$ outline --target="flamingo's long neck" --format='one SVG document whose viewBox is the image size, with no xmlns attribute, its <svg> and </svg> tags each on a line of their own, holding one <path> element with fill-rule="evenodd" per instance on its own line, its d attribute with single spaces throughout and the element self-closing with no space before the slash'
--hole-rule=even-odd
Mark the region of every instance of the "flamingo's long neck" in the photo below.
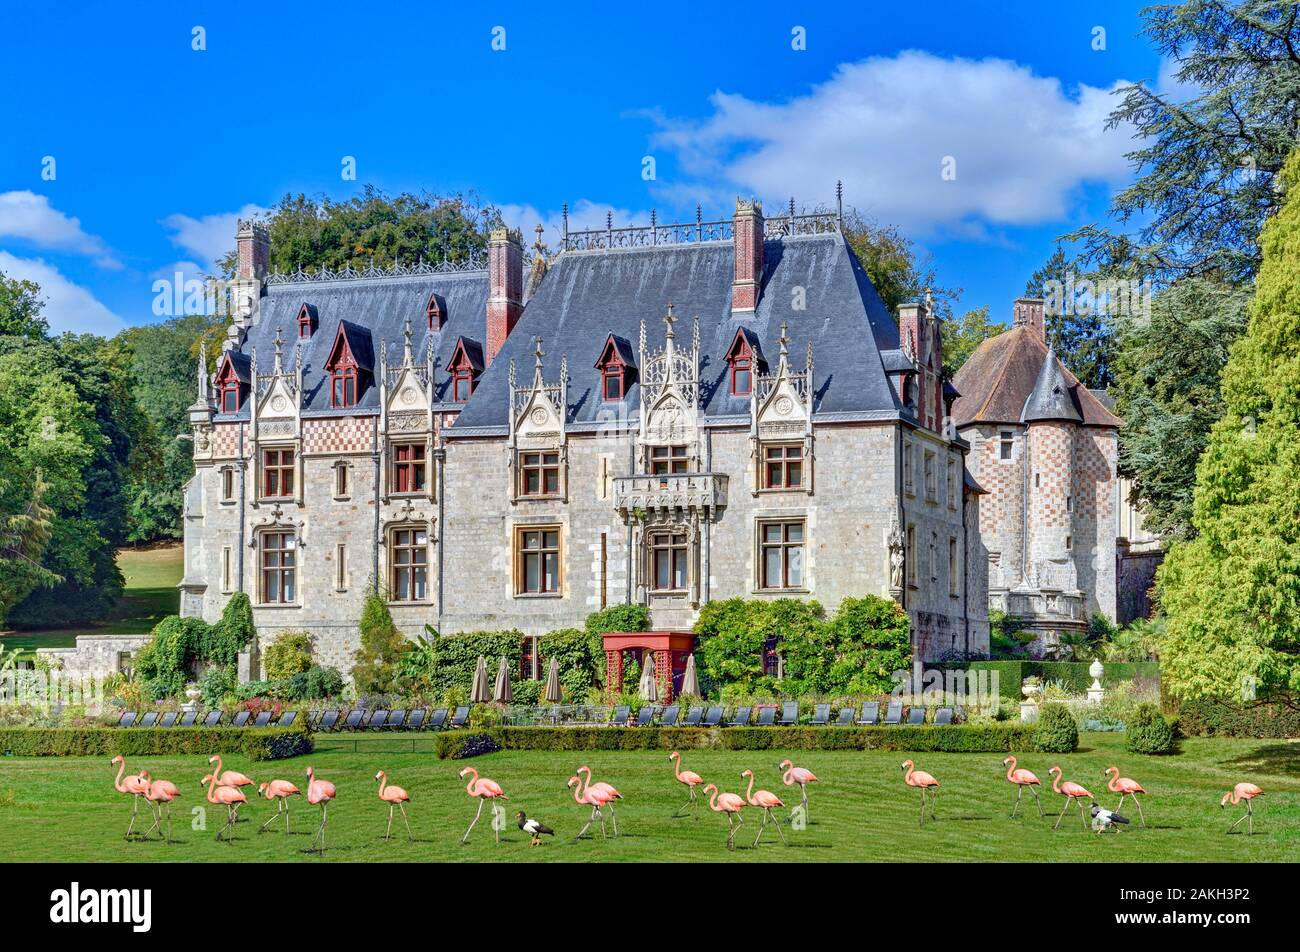
<svg viewBox="0 0 1300 952">
<path fill-rule="evenodd" d="M 1108 779 L 1108 789 L 1112 792 L 1119 792 L 1119 772 L 1117 768 L 1111 767 L 1106 772 Z"/>
<path fill-rule="evenodd" d="M 215 790 L 217 785 L 215 776 L 210 776 L 207 785 L 206 798 L 209 803 L 216 803 L 218 802 L 215 798 Z"/>
<path fill-rule="evenodd" d="M 794 767 L 790 765 L 784 772 L 782 776 L 783 785 L 792 785 L 793 782 L 792 777 Z"/>
<path fill-rule="evenodd" d="M 905 776 L 905 783 L 911 784 L 912 777 L 914 770 L 914 765 L 908 764 Z"/>
<path fill-rule="evenodd" d="M 478 772 L 472 768 L 468 768 L 471 777 L 466 787 L 466 791 L 470 796 L 474 796 L 476 793 L 475 789 L 478 779 Z"/>
<path fill-rule="evenodd" d="M 590 789 L 592 776 L 592 772 L 590 768 L 585 765 L 579 768 L 577 772 L 581 779 L 580 788 L 584 793 Z M 580 777 L 585 771 L 585 778 Z"/>
<path fill-rule="evenodd" d="M 1015 757 L 1009 757 L 1008 760 L 1009 764 L 1007 772 L 1007 779 L 1012 782 L 1013 779 L 1013 774 L 1015 770 L 1017 761 Z"/>
<path fill-rule="evenodd" d="M 125 770 L 125 763 L 124 759 L 120 762 L 118 773 L 114 783 L 115 789 L 119 792 L 127 792 L 124 784 L 122 781 L 122 777 Z"/>
<path fill-rule="evenodd" d="M 573 788 L 575 802 L 584 805 L 585 801 L 582 795 L 582 787 L 581 780 L 576 784 L 571 784 L 572 790 Z"/>
<path fill-rule="evenodd" d="M 387 783 L 387 776 L 381 772 L 379 780 L 379 789 L 378 794 L 382 799 Z"/>
<path fill-rule="evenodd" d="M 672 756 L 675 766 L 675 777 L 678 782 L 683 782 L 680 769 L 680 755 L 675 752 Z"/>
<path fill-rule="evenodd" d="M 1060 771 L 1052 771 L 1053 780 L 1052 791 L 1059 794 L 1062 792 L 1060 788 L 1061 777 L 1062 775 Z"/>
<path fill-rule="evenodd" d="M 751 771 L 749 774 L 749 782 L 745 798 L 747 802 L 753 805 L 753 799 L 752 795 L 754 782 L 754 776 Z"/>
<path fill-rule="evenodd" d="M 219 755 L 215 755 L 216 767 L 213 774 L 214 782 L 222 776 L 223 772 L 222 768 L 223 764 L 221 756 Z"/>
<path fill-rule="evenodd" d="M 720 812 L 717 804 L 717 800 L 719 793 L 715 786 L 712 793 L 710 796 L 709 803 L 710 809 L 716 812 Z"/>
</svg>

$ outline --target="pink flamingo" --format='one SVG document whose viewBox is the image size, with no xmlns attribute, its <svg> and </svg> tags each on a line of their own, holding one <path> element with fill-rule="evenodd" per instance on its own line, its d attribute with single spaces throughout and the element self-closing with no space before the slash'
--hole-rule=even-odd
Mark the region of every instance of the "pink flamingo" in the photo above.
<svg viewBox="0 0 1300 952">
<path fill-rule="evenodd" d="M 920 822 L 923 826 L 924 818 L 924 812 L 928 791 L 932 791 L 933 801 L 937 801 L 939 782 L 929 773 L 915 770 L 913 761 L 909 759 L 902 763 L 901 768 L 905 771 L 904 780 L 907 785 L 921 789 L 921 807 Z M 937 814 L 935 810 L 935 803 L 931 802 L 932 819 L 937 820 Z"/>
<path fill-rule="evenodd" d="M 1052 792 L 1068 797 L 1053 829 L 1058 829 L 1062 818 L 1072 802 L 1079 806 L 1082 823 L 1086 831 L 1088 824 L 1082 800 L 1087 797 L 1090 801 L 1094 799 L 1093 795 L 1083 787 L 1071 781 L 1062 781 L 1062 769 L 1058 766 L 1051 766 L 1048 771 L 1053 777 Z"/>
<path fill-rule="evenodd" d="M 675 779 L 680 783 L 687 786 L 689 791 L 689 800 L 675 812 L 674 816 L 684 815 L 681 810 L 688 810 L 697 805 L 697 799 L 696 788 L 702 785 L 704 781 L 699 775 L 689 770 L 681 771 L 681 754 L 677 751 L 673 751 L 670 755 L 670 761 L 675 761 Z"/>
<path fill-rule="evenodd" d="M 250 786 L 254 784 L 253 780 L 245 775 L 236 771 L 222 771 L 222 758 L 220 754 L 216 754 L 209 758 L 209 764 L 216 763 L 215 776 L 219 785 L 224 786 L 237 787 Z"/>
<path fill-rule="evenodd" d="M 479 805 L 475 817 L 462 839 L 462 844 L 466 843 L 470 834 L 480 818 L 485 802 L 490 799 L 509 800 L 498 783 L 487 778 L 480 778 L 476 769 L 467 766 L 458 775 L 463 779 L 467 774 L 472 776 L 465 789 L 468 795 L 479 799 Z M 500 841 L 500 831 L 498 823 L 493 823 L 497 845 Z"/>
<path fill-rule="evenodd" d="M 729 827 L 727 842 L 727 849 L 734 849 L 734 836 L 743 822 L 741 811 L 746 804 L 743 798 L 736 794 L 728 793 L 720 793 L 715 784 L 709 784 L 704 787 L 704 793 L 709 799 L 709 808 L 715 812 L 727 814 Z"/>
<path fill-rule="evenodd" d="M 1252 802 L 1255 797 L 1264 795 L 1262 789 L 1253 783 L 1242 782 L 1235 785 L 1232 791 L 1225 794 L 1221 800 L 1221 808 L 1225 807 L 1230 801 L 1235 807 L 1242 799 L 1246 801 L 1246 812 L 1231 825 L 1227 832 L 1229 833 L 1245 819 L 1248 823 L 1248 835 L 1253 835 L 1253 815 Z"/>
<path fill-rule="evenodd" d="M 129 776 L 124 779 L 125 763 L 122 755 L 118 755 L 111 759 L 111 764 L 119 764 L 119 770 L 114 782 L 115 789 L 120 793 L 133 795 L 133 809 L 130 822 L 125 835 L 125 839 L 130 839 L 138 815 L 139 799 L 147 792 L 149 783 L 146 773 L 138 776 Z"/>
<path fill-rule="evenodd" d="M 1042 785 L 1036 775 L 1025 769 L 1016 769 L 1017 758 L 1012 754 L 1001 763 L 1008 768 L 1006 780 L 1017 786 L 1017 796 L 1011 815 L 1012 819 L 1016 816 L 1024 789 L 1029 788 L 1034 795 L 1041 818 L 1043 814 L 1041 803 L 1036 787 Z"/>
<path fill-rule="evenodd" d="M 408 834 L 408 841 L 413 841 L 405 809 L 405 803 L 410 801 L 409 794 L 403 788 L 388 784 L 386 772 L 380 770 L 374 778 L 379 781 L 378 797 L 382 802 L 387 802 L 390 807 L 388 825 L 386 832 L 385 839 L 390 839 L 395 807 L 400 808 Z"/>
<path fill-rule="evenodd" d="M 783 771 L 782 780 L 785 785 L 791 786 L 796 784 L 800 786 L 802 795 L 801 804 L 806 816 L 808 804 L 807 784 L 820 781 L 811 770 L 793 765 L 791 760 L 787 759 L 780 762 L 779 769 Z"/>
<path fill-rule="evenodd" d="M 276 779 L 269 782 L 264 782 L 259 785 L 259 792 L 268 800 L 275 800 L 277 804 L 277 812 L 265 821 L 259 829 L 259 833 L 263 831 L 283 813 L 286 833 L 290 833 L 288 797 L 302 794 L 298 787 L 289 781 Z"/>
<path fill-rule="evenodd" d="M 154 828 L 158 828 L 162 837 L 163 832 L 161 827 L 164 807 L 166 808 L 167 826 L 165 842 L 172 843 L 171 832 L 171 814 L 170 805 L 171 801 L 181 796 L 180 791 L 173 782 L 162 779 L 149 781 L 146 791 L 143 795 L 155 811 L 155 822 L 144 835 L 147 838 Z M 146 776 L 142 771 L 141 777 Z"/>
<path fill-rule="evenodd" d="M 327 823 L 328 803 L 337 797 L 337 790 L 334 784 L 328 781 L 316 779 L 313 768 L 309 766 L 305 769 L 308 780 L 307 801 L 310 805 L 321 805 L 321 820 L 317 833 L 307 851 L 311 852 L 315 844 L 319 839 L 321 855 L 325 852 L 325 832 Z"/>
<path fill-rule="evenodd" d="M 578 774 L 585 774 L 586 786 L 592 788 L 606 796 L 614 836 L 618 836 L 617 818 L 612 801 L 622 799 L 622 794 L 609 784 L 602 782 L 592 783 L 592 771 L 588 766 L 582 765 L 574 772 Z"/>
<path fill-rule="evenodd" d="M 771 815 L 771 809 L 783 807 L 784 803 L 772 792 L 761 789 L 757 791 L 753 790 L 755 778 L 752 770 L 747 769 L 741 773 L 742 780 L 747 776 L 750 782 L 744 798 L 749 805 L 761 808 L 763 813 L 759 829 L 752 847 L 757 846 L 762 833 L 769 821 L 775 826 L 782 841 L 783 845 L 788 845 L 785 840 L 779 824 Z"/>
<path fill-rule="evenodd" d="M 1112 766 L 1104 771 L 1104 776 L 1109 776 L 1113 772 L 1114 776 L 1109 778 L 1108 789 L 1112 792 L 1121 792 L 1121 798 L 1114 812 L 1118 813 L 1125 797 L 1131 797 L 1138 808 L 1141 825 L 1145 828 L 1145 820 L 1140 802 L 1137 797 L 1137 793 L 1146 794 L 1145 790 L 1135 781 L 1129 778 L 1120 777 L 1118 767 Z"/>
<path fill-rule="evenodd" d="M 609 803 L 611 798 L 606 792 L 594 787 L 589 786 L 584 790 L 582 777 L 576 775 L 568 779 L 567 786 L 573 789 L 575 802 L 581 805 L 588 805 L 592 806 L 592 812 L 587 822 L 575 837 L 575 841 L 580 840 L 598 816 L 601 823 L 602 837 L 609 838 L 605 826 L 604 809 Z"/>
<path fill-rule="evenodd" d="M 207 787 L 207 794 L 206 798 L 209 803 L 226 805 L 227 809 L 227 821 L 215 838 L 219 841 L 227 830 L 231 830 L 231 836 L 229 841 L 233 841 L 233 828 L 237 818 L 237 812 L 239 805 L 246 803 L 246 798 L 244 793 L 236 787 L 221 785 L 213 774 L 208 774 L 203 777 L 200 784 Z"/>
</svg>

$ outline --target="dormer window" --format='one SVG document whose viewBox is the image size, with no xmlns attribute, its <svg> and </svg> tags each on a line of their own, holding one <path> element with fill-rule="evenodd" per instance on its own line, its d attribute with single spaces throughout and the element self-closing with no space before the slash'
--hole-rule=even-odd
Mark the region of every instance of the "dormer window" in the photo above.
<svg viewBox="0 0 1300 952">
<path fill-rule="evenodd" d="M 370 371 L 371 350 L 367 330 L 341 320 L 334 345 L 324 366 L 330 376 L 330 407 L 337 409 L 351 408 L 357 405 L 365 382 L 365 374 Z"/>
<path fill-rule="evenodd" d="M 223 358 L 214 381 L 218 402 L 219 413 L 237 413 L 248 393 L 247 383 L 236 364 L 236 357 L 232 351 Z"/>
<path fill-rule="evenodd" d="M 754 375 L 762 360 L 756 337 L 747 329 L 742 327 L 737 332 L 725 358 L 729 366 L 730 396 L 747 397 L 752 394 Z"/>
<path fill-rule="evenodd" d="M 630 377 L 634 369 L 631 346 L 625 339 L 610 334 L 595 367 L 601 371 L 601 392 L 602 400 L 611 402 L 624 400 L 630 383 Z"/>
<path fill-rule="evenodd" d="M 430 295 L 426 308 L 426 314 L 429 329 L 435 331 L 441 329 L 445 322 L 446 316 L 445 304 L 436 292 Z"/>
<path fill-rule="evenodd" d="M 450 379 L 450 398 L 453 403 L 467 403 L 476 387 L 478 378 L 483 369 L 482 348 L 477 342 L 462 337 L 458 341 L 448 368 Z"/>
<path fill-rule="evenodd" d="M 315 332 L 318 324 L 317 309 L 312 305 L 305 303 L 300 306 L 297 319 L 298 327 L 298 338 L 303 339 L 309 339 Z"/>
</svg>

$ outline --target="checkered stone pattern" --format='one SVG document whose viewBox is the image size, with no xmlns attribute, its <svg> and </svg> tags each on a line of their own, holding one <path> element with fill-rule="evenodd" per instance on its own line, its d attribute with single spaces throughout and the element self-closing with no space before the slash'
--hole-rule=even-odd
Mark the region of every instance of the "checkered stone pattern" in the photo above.
<svg viewBox="0 0 1300 952">
<path fill-rule="evenodd" d="M 340 417 L 334 418 L 303 420 L 303 453 L 310 455 L 369 451 L 372 447 L 373 422 L 370 417 Z"/>
<path fill-rule="evenodd" d="M 217 459 L 232 459 L 237 457 L 239 441 L 239 423 L 223 423 L 214 425 L 212 436 L 212 458 Z"/>
</svg>

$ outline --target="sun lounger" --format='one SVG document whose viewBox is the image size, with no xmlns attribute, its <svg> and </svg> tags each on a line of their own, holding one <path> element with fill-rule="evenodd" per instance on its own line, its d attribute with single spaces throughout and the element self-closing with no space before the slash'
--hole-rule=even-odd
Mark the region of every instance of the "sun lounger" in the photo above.
<svg viewBox="0 0 1300 952">
<path fill-rule="evenodd" d="M 367 712 L 363 709 L 354 709 L 349 712 L 342 725 L 343 729 L 352 730 L 359 728 Z"/>
<path fill-rule="evenodd" d="M 739 706 L 732 718 L 727 721 L 727 726 L 748 726 L 752 715 L 752 706 Z"/>
<path fill-rule="evenodd" d="M 902 702 L 891 702 L 888 707 L 883 723 L 887 725 L 896 725 L 901 723 L 902 719 Z"/>
<path fill-rule="evenodd" d="M 294 709 L 283 712 L 277 723 L 277 727 L 289 727 L 293 725 L 296 719 L 298 712 Z"/>
<path fill-rule="evenodd" d="M 720 725 L 723 715 L 723 707 L 719 706 L 711 706 L 702 723 L 703 727 L 716 727 Z"/>
<path fill-rule="evenodd" d="M 610 726 L 616 726 L 627 727 L 630 712 L 630 707 L 623 705 L 615 708 L 612 718 L 610 722 Z"/>
<path fill-rule="evenodd" d="M 220 710 L 209 711 L 204 720 L 203 726 L 209 728 L 219 726 L 223 715 Z"/>
<path fill-rule="evenodd" d="M 925 722 L 925 707 L 913 707 L 909 709 L 907 723 L 909 725 L 923 725 Z"/>
<path fill-rule="evenodd" d="M 158 725 L 159 727 L 168 728 L 173 727 L 179 715 L 179 712 L 171 711 L 163 713 Z"/>
<path fill-rule="evenodd" d="M 879 721 L 879 709 L 880 705 L 878 701 L 872 702 L 863 702 L 861 715 L 857 721 L 858 725 L 876 725 Z"/>
<path fill-rule="evenodd" d="M 193 726 L 197 718 L 197 711 L 187 711 L 182 714 L 177 726 L 182 727 L 189 727 Z"/>
<path fill-rule="evenodd" d="M 680 712 L 680 706 L 674 704 L 665 708 L 660 717 L 659 726 L 664 727 L 676 727 Z"/>
<path fill-rule="evenodd" d="M 406 725 L 408 730 L 419 730 L 423 728 L 427 714 L 426 710 L 422 708 L 418 708 L 411 711 L 408 716 Z"/>
<path fill-rule="evenodd" d="M 407 713 L 405 709 L 391 711 L 386 726 L 389 730 L 401 729 L 406 721 Z"/>
<path fill-rule="evenodd" d="M 467 723 L 470 712 L 470 708 L 467 704 L 463 706 L 457 707 L 451 720 L 450 727 L 454 729 L 464 727 Z"/>
<path fill-rule="evenodd" d="M 704 711 L 704 707 L 692 707 L 688 712 L 684 722 L 684 726 L 691 727 L 700 726 Z"/>
<path fill-rule="evenodd" d="M 448 708 L 438 708 L 431 713 L 428 724 L 428 729 L 433 730 L 442 729 L 446 724 L 448 712 Z"/>
<path fill-rule="evenodd" d="M 811 722 L 813 725 L 820 726 L 828 724 L 831 716 L 831 704 L 816 704 L 814 711 L 814 715 Z"/>
<path fill-rule="evenodd" d="M 780 726 L 791 726 L 798 723 L 799 715 L 799 707 L 798 702 L 792 701 L 788 702 L 783 702 L 781 718 L 779 722 Z"/>
<path fill-rule="evenodd" d="M 151 711 L 145 713 L 139 725 L 141 727 L 153 727 L 155 726 L 159 716 L 158 712 Z"/>
<path fill-rule="evenodd" d="M 317 730 L 324 712 L 318 709 L 309 711 L 307 721 L 307 726 L 312 730 Z"/>
<path fill-rule="evenodd" d="M 656 709 L 655 705 L 643 705 L 638 714 L 636 721 L 636 726 L 641 727 L 651 726 L 653 721 Z"/>
<path fill-rule="evenodd" d="M 123 727 L 129 727 L 133 725 L 137 717 L 137 713 L 130 711 L 124 711 L 119 719 L 118 726 Z"/>
<path fill-rule="evenodd" d="M 840 709 L 836 724 L 838 726 L 849 726 L 853 724 L 855 715 L 854 707 L 845 707 Z"/>
<path fill-rule="evenodd" d="M 758 726 L 773 726 L 775 723 L 775 719 L 777 711 L 775 707 L 765 707 L 760 710 L 758 720 Z"/>
<path fill-rule="evenodd" d="M 251 712 L 246 710 L 237 713 L 232 722 L 231 726 L 238 728 L 246 726 L 251 718 Z"/>
<path fill-rule="evenodd" d="M 380 729 L 386 726 L 388 717 L 388 710 L 379 709 L 372 712 L 369 720 L 366 725 L 368 729 Z"/>
<path fill-rule="evenodd" d="M 951 725 L 953 722 L 953 708 L 942 708 L 936 711 L 935 717 L 933 723 L 937 725 Z"/>
<path fill-rule="evenodd" d="M 252 726 L 260 728 L 268 726 L 273 715 L 273 712 L 269 711 L 262 711 L 257 716 Z"/>
<path fill-rule="evenodd" d="M 340 712 L 336 710 L 331 710 L 324 713 L 320 722 L 318 729 L 322 731 L 329 731 L 334 729 L 340 718 Z"/>
</svg>

